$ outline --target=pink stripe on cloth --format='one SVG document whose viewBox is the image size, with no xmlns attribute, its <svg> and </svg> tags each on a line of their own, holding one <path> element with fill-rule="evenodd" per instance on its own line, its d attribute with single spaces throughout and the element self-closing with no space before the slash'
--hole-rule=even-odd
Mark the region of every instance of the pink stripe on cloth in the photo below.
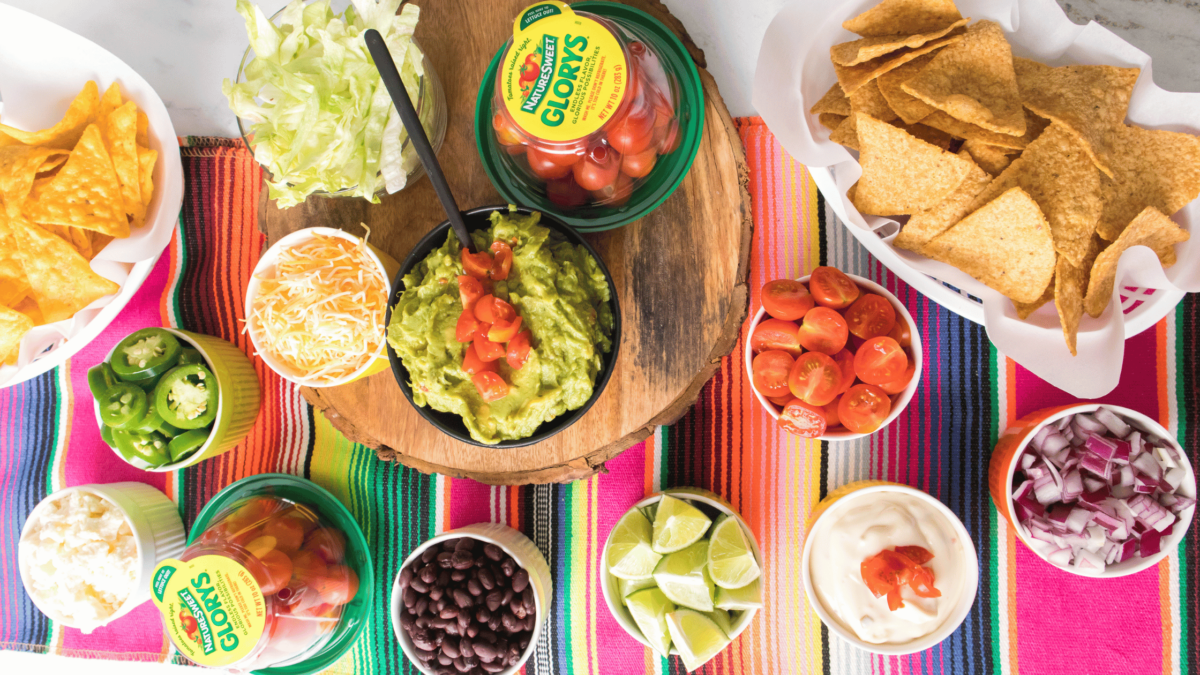
<svg viewBox="0 0 1200 675">
<path fill-rule="evenodd" d="M 450 504 L 445 526 L 447 530 L 453 529 L 476 523 L 501 522 L 497 508 L 496 517 L 492 519 L 492 512 L 495 506 L 491 504 L 491 493 L 502 489 L 467 479 L 448 479 L 453 481 L 450 491 Z"/>
</svg>

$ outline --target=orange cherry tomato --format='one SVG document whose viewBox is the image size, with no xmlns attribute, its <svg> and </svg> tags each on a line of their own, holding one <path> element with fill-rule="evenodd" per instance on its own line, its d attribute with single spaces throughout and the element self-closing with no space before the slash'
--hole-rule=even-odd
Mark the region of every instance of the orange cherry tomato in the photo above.
<svg viewBox="0 0 1200 675">
<path fill-rule="evenodd" d="M 879 295 L 870 293 L 864 293 L 845 311 L 844 316 L 851 334 L 864 339 L 888 335 L 895 326 L 896 322 L 896 313 L 894 307 L 886 299 Z"/>
<path fill-rule="evenodd" d="M 460 315 L 456 325 L 456 340 L 459 342 L 470 342 L 478 333 L 483 324 L 477 318 L 471 310 L 464 310 Z"/>
<path fill-rule="evenodd" d="M 603 145 L 598 145 L 590 153 L 572 167 L 575 182 L 584 189 L 593 192 L 614 184 L 620 172 L 621 158 L 619 154 Z"/>
<path fill-rule="evenodd" d="M 808 290 L 801 282 L 787 279 L 780 279 L 767 282 L 762 288 L 761 295 L 763 307 L 770 316 L 774 318 L 789 321 L 795 321 L 803 318 L 806 313 L 815 306 L 815 302 Z"/>
<path fill-rule="evenodd" d="M 293 563 L 287 554 L 277 549 L 271 549 L 258 559 L 262 563 L 263 571 L 255 576 L 264 595 L 270 596 L 287 586 L 291 578 L 293 570 Z"/>
<path fill-rule="evenodd" d="M 513 261 L 513 252 L 507 243 L 500 241 L 496 241 L 491 244 L 490 249 L 493 255 L 493 261 L 489 271 L 489 278 L 495 281 L 507 280 Z"/>
<path fill-rule="evenodd" d="M 550 180 L 564 177 L 571 172 L 571 164 L 563 165 L 552 160 L 549 156 L 530 144 L 526 149 L 526 157 L 531 170 L 535 175 L 544 180 Z"/>
<path fill-rule="evenodd" d="M 492 324 L 491 328 L 487 334 L 490 341 L 498 343 L 506 343 L 514 338 L 520 330 L 522 322 L 522 317 L 517 317 L 511 321 L 498 320 Z"/>
<path fill-rule="evenodd" d="M 506 360 L 510 367 L 516 370 L 520 370 L 528 360 L 531 349 L 530 331 L 526 330 L 518 333 L 508 342 Z"/>
<path fill-rule="evenodd" d="M 591 192 L 592 196 L 596 203 L 614 207 L 620 206 L 626 203 L 632 194 L 633 190 L 633 182 L 628 176 L 622 173 L 618 175 L 614 183 L 599 190 Z"/>
<path fill-rule="evenodd" d="M 310 533 L 306 539 L 303 549 L 315 553 L 328 564 L 333 564 L 343 560 L 345 553 L 345 537 L 341 532 L 332 528 L 322 527 Z"/>
<path fill-rule="evenodd" d="M 803 350 L 798 339 L 799 327 L 796 323 L 777 319 L 765 319 L 756 326 L 750 338 L 752 350 L 757 353 L 772 350 L 782 350 L 793 355 L 800 355 Z"/>
<path fill-rule="evenodd" d="M 626 175 L 633 178 L 640 178 L 648 175 L 655 166 L 658 154 L 656 148 L 650 147 L 639 153 L 623 155 L 622 162 L 621 171 Z"/>
<path fill-rule="evenodd" d="M 843 349 L 833 356 L 833 358 L 840 368 L 843 376 L 841 388 L 838 393 L 843 393 L 847 390 L 855 383 L 856 375 L 854 368 L 854 356 L 848 349 Z"/>
<path fill-rule="evenodd" d="M 463 371 L 470 375 L 485 371 L 490 371 L 494 372 L 498 369 L 495 361 L 486 362 L 480 359 L 473 343 L 466 346 L 464 354 L 463 362 L 461 367 Z"/>
<path fill-rule="evenodd" d="M 472 347 L 480 361 L 487 363 L 493 362 L 505 356 L 506 351 L 503 344 L 497 343 L 490 340 L 485 336 L 477 336 L 472 343 Z"/>
<path fill-rule="evenodd" d="M 343 605 L 351 601 L 358 591 L 359 581 L 353 570 L 344 565 L 333 565 L 328 568 L 327 574 L 317 585 L 321 601 L 331 605 Z"/>
<path fill-rule="evenodd" d="M 788 379 L 789 372 L 794 362 L 793 358 L 789 353 L 779 350 L 770 350 L 757 355 L 752 362 L 752 379 L 754 387 L 766 396 L 777 397 L 789 394 Z"/>
<path fill-rule="evenodd" d="M 317 552 L 304 549 L 292 557 L 293 570 L 290 584 L 294 589 L 300 586 L 313 586 L 327 574 L 327 563 Z"/>
<path fill-rule="evenodd" d="M 902 393 L 908 386 L 915 375 L 915 362 L 910 360 L 906 369 L 901 377 L 892 381 L 877 385 L 887 393 L 894 395 Z"/>
<path fill-rule="evenodd" d="M 508 393 L 508 385 L 498 373 L 485 371 L 476 374 L 472 377 L 472 381 L 481 396 L 485 402 L 493 402 L 504 398 Z"/>
<path fill-rule="evenodd" d="M 493 263 L 492 257 L 486 252 L 481 252 L 473 254 L 466 248 L 462 248 L 461 262 L 466 274 L 477 279 L 482 280 L 487 279 Z"/>
<path fill-rule="evenodd" d="M 812 438 L 818 437 L 824 434 L 827 428 L 826 418 L 821 408 L 798 399 L 793 399 L 784 406 L 779 418 L 779 423 L 782 428 L 792 434 L 803 437 Z"/>
<path fill-rule="evenodd" d="M 895 326 L 889 331 L 888 336 L 893 338 L 902 347 L 906 349 L 910 349 L 912 345 L 912 333 L 911 328 L 903 316 L 897 313 Z"/>
<path fill-rule="evenodd" d="M 822 407 L 822 409 L 826 419 L 827 427 L 831 429 L 840 425 L 840 419 L 838 413 L 838 406 L 840 402 L 840 393 L 839 396 L 834 398 L 834 400 Z"/>
<path fill-rule="evenodd" d="M 798 340 L 801 346 L 807 350 L 820 352 L 829 355 L 834 355 L 845 347 L 848 337 L 848 329 L 845 319 L 836 311 L 827 307 L 820 306 L 814 308 L 806 313 L 798 332 Z"/>
<path fill-rule="evenodd" d="M 510 146 L 519 145 L 524 142 L 524 137 L 518 129 L 513 121 L 501 112 L 498 112 L 493 115 L 492 125 L 495 132 L 497 140 L 501 145 Z"/>
<path fill-rule="evenodd" d="M 903 376 L 909 361 L 905 352 L 894 339 L 885 336 L 868 339 L 855 354 L 855 370 L 857 377 L 865 383 L 878 385 L 895 381 Z"/>
<path fill-rule="evenodd" d="M 841 398 L 838 410 L 838 415 L 843 426 L 855 433 L 871 433 L 879 429 L 891 411 L 891 399 L 883 390 L 876 386 L 868 384 L 860 384 L 851 387 Z"/>
<path fill-rule="evenodd" d="M 818 305 L 836 309 L 842 309 L 848 307 L 859 297 L 861 290 L 855 282 L 839 270 L 831 267 L 818 267 L 812 271 L 809 282 L 809 289 Z"/>
<path fill-rule="evenodd" d="M 484 295 L 485 291 L 483 286 L 480 280 L 468 275 L 463 275 L 456 277 L 459 285 L 460 300 L 462 303 L 464 312 L 472 308 L 474 302 Z"/>
<path fill-rule="evenodd" d="M 299 550 L 304 541 L 305 533 L 302 524 L 294 518 L 275 518 L 267 521 L 263 528 L 263 535 L 276 538 L 275 548 L 286 553 L 291 553 Z"/>
<path fill-rule="evenodd" d="M 792 394 L 801 400 L 815 407 L 821 407 L 830 403 L 839 394 L 842 378 L 842 371 L 836 362 L 829 356 L 823 353 L 809 351 L 797 357 L 789 372 L 788 385 Z"/>
</svg>

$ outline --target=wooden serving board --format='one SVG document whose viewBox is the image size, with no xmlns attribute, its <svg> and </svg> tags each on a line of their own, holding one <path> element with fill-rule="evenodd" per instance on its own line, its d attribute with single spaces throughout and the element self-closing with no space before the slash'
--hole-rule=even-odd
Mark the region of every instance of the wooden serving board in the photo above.
<svg viewBox="0 0 1200 675">
<path fill-rule="evenodd" d="M 747 277 L 752 225 L 747 166 L 739 136 L 700 53 L 665 7 L 656 0 L 631 0 L 627 3 L 651 13 L 678 33 L 697 63 L 706 96 L 705 129 L 699 152 L 687 178 L 670 198 L 644 219 L 615 230 L 587 236 L 614 275 L 624 322 L 620 356 L 610 383 L 592 409 L 574 425 L 541 444 L 513 449 L 480 448 L 453 440 L 423 420 L 401 392 L 390 370 L 340 387 L 302 390 L 303 395 L 350 439 L 375 448 L 379 457 L 418 469 L 495 484 L 566 482 L 592 475 L 616 454 L 648 437 L 656 425 L 672 423 L 684 414 L 735 343 L 748 309 Z M 444 87 L 449 113 L 448 131 L 438 157 L 462 209 L 504 203 L 484 173 L 476 148 L 472 120 L 477 93 L 486 65 L 511 33 L 512 19 L 530 0 L 438 0 L 423 3 L 416 36 Z M 371 241 L 401 262 L 416 242 L 445 217 L 429 181 L 425 178 L 374 206 L 360 199 L 312 198 L 300 206 L 281 211 L 263 194 L 259 221 L 270 242 L 305 226 L 331 226 L 360 234 L 359 222 L 371 226 Z"/>
</svg>

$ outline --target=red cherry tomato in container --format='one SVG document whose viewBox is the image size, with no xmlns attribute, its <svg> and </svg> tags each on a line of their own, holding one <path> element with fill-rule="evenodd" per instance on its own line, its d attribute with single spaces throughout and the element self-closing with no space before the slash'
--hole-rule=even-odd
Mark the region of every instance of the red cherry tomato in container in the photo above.
<svg viewBox="0 0 1200 675">
<path fill-rule="evenodd" d="M 483 324 L 477 319 L 472 311 L 469 309 L 463 311 L 460 315 L 456 325 L 456 341 L 465 343 L 472 341 L 479 332 Z"/>
<path fill-rule="evenodd" d="M 642 178 L 649 174 L 654 167 L 658 156 L 656 149 L 652 147 L 635 154 L 623 154 L 621 170 L 623 174 L 632 178 Z"/>
<path fill-rule="evenodd" d="M 838 409 L 839 418 L 843 426 L 855 433 L 871 433 L 878 430 L 891 412 L 891 398 L 877 386 L 866 384 L 852 386 L 841 398 Z"/>
<path fill-rule="evenodd" d="M 823 306 L 814 308 L 806 313 L 798 333 L 798 340 L 805 349 L 831 355 L 836 354 L 845 347 L 849 334 L 846 322 L 842 315 L 832 309 Z"/>
<path fill-rule="evenodd" d="M 680 145 L 680 136 L 678 119 L 671 119 L 667 124 L 655 130 L 654 138 L 653 142 L 659 154 L 666 155 L 675 151 Z"/>
<path fill-rule="evenodd" d="M 286 553 L 274 549 L 266 552 L 259 559 L 263 567 L 263 571 L 254 573 L 264 595 L 269 596 L 274 594 L 286 587 L 291 578 L 293 570 L 293 563 Z"/>
<path fill-rule="evenodd" d="M 547 198 L 553 203 L 563 208 L 574 208 L 586 204 L 590 198 L 589 192 L 578 185 L 575 181 L 572 174 L 560 179 L 548 181 L 546 187 Z"/>
<path fill-rule="evenodd" d="M 865 293 L 846 309 L 844 314 L 850 333 L 860 338 L 867 339 L 887 335 L 896 326 L 896 313 L 894 307 L 886 299 L 879 295 L 870 293 Z"/>
<path fill-rule="evenodd" d="M 857 284 L 841 271 L 831 267 L 818 267 L 812 271 L 809 282 L 809 289 L 818 305 L 835 309 L 842 309 L 850 306 L 859 296 L 861 291 Z"/>
<path fill-rule="evenodd" d="M 633 183 L 631 178 L 623 173 L 618 175 L 615 182 L 611 185 L 591 193 L 597 203 L 612 207 L 624 205 L 629 199 L 633 192 Z"/>
<path fill-rule="evenodd" d="M 816 305 L 808 289 L 801 282 L 785 279 L 780 279 L 767 282 L 762 288 L 761 295 L 763 307 L 770 316 L 776 319 L 791 321 L 802 319 L 805 314 Z"/>
<path fill-rule="evenodd" d="M 756 326 L 750 338 L 752 350 L 757 353 L 772 350 L 781 350 L 793 355 L 799 355 L 803 351 L 798 338 L 799 327 L 795 322 L 776 319 L 765 319 Z"/>
<path fill-rule="evenodd" d="M 792 394 L 803 401 L 817 407 L 825 406 L 835 399 L 840 391 L 842 382 L 842 371 L 836 362 L 829 356 L 819 352 L 810 352 L 801 355 L 796 359 L 789 372 L 788 385 Z"/>
<path fill-rule="evenodd" d="M 529 166 L 532 172 L 537 176 L 543 180 L 550 180 L 564 177 L 571 172 L 571 164 L 564 165 L 554 162 L 544 153 L 536 149 L 533 145 L 526 147 L 526 155 Z"/>
<path fill-rule="evenodd" d="M 879 385 L 895 381 L 903 376 L 908 366 L 908 356 L 895 340 L 886 336 L 869 339 L 855 352 L 855 370 L 857 377 L 865 383 Z"/>
<path fill-rule="evenodd" d="M 582 160 L 576 163 L 572 168 L 575 181 L 579 186 L 589 191 L 597 191 L 611 185 L 615 182 L 620 171 L 620 155 L 606 146 L 601 145 L 596 147 Z"/>
<path fill-rule="evenodd" d="M 831 428 L 840 426 L 840 419 L 838 413 L 838 408 L 840 401 L 840 393 L 833 401 L 822 407 L 824 413 L 826 418 L 827 426 Z"/>
<path fill-rule="evenodd" d="M 773 397 L 785 396 L 789 393 L 788 380 L 789 373 L 794 362 L 793 357 L 786 352 L 778 350 L 770 350 L 762 353 L 755 357 L 752 363 L 752 377 L 754 387 L 766 396 Z"/>
<path fill-rule="evenodd" d="M 638 154 L 650 147 L 653 140 L 653 126 L 656 114 L 652 110 L 635 111 L 619 120 L 606 130 L 607 141 L 616 151 L 622 154 Z"/>
<path fill-rule="evenodd" d="M 788 432 L 801 437 L 814 438 L 824 434 L 828 426 L 822 408 L 815 406 L 798 399 L 793 399 L 784 406 L 778 421 L 781 427 Z"/>
</svg>

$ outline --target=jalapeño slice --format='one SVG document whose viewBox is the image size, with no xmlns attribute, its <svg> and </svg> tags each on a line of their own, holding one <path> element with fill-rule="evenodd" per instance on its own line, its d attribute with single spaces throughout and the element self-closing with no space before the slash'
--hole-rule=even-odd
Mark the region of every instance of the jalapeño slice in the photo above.
<svg viewBox="0 0 1200 675">
<path fill-rule="evenodd" d="M 149 402 L 146 393 L 135 385 L 127 383 L 119 383 L 106 390 L 98 400 L 101 420 L 108 426 L 114 429 L 133 429 L 142 425 L 146 420 L 149 410 Z"/>
<path fill-rule="evenodd" d="M 155 390 L 155 407 L 166 423 L 182 429 L 197 429 L 208 426 L 215 420 L 218 406 L 219 390 L 215 377 L 204 365 L 190 364 L 176 367 L 165 374 Z"/>
<path fill-rule="evenodd" d="M 115 442 L 117 451 L 126 459 L 138 466 L 151 467 L 158 467 L 169 462 L 168 445 L 167 439 L 157 432 L 144 433 L 133 431 L 113 430 L 112 434 Z"/>
<path fill-rule="evenodd" d="M 109 389 L 117 384 L 118 380 L 111 366 L 107 363 L 102 363 L 88 370 L 88 383 L 90 391 L 95 399 L 100 400 L 107 391 Z"/>
<path fill-rule="evenodd" d="M 161 328 L 147 328 L 135 332 L 123 339 L 114 350 L 111 360 L 111 366 L 118 377 L 125 381 L 138 382 L 158 376 L 172 368 L 179 360 L 182 350 L 182 346 L 174 335 Z"/>
<path fill-rule="evenodd" d="M 198 364 L 207 365 L 204 359 L 200 354 L 198 350 L 188 347 L 183 347 L 178 363 L 178 365 Z"/>
<path fill-rule="evenodd" d="M 105 425 L 100 425 L 100 434 L 104 442 L 111 448 L 116 449 L 116 443 L 113 434 L 113 430 L 109 427 Z"/>
<path fill-rule="evenodd" d="M 211 433 L 210 428 L 188 430 L 171 440 L 168 446 L 168 452 L 172 463 L 177 462 L 193 453 L 206 443 Z"/>
</svg>

